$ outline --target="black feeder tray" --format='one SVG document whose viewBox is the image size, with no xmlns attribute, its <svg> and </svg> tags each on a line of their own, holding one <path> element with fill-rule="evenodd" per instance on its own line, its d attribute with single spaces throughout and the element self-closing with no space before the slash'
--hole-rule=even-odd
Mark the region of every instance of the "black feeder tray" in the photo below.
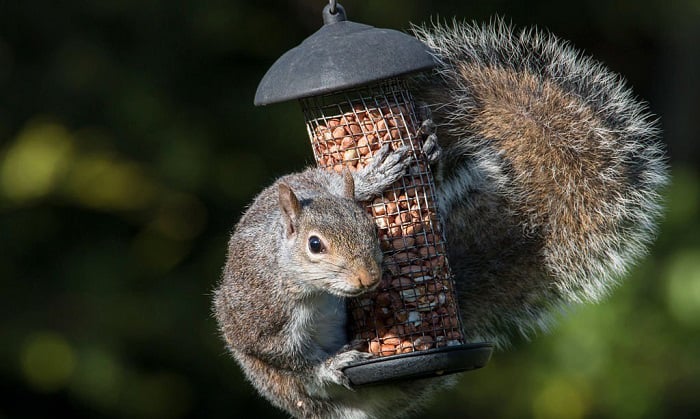
<svg viewBox="0 0 700 419">
<path fill-rule="evenodd" d="M 366 203 L 367 210 L 376 222 L 381 246 L 384 253 L 383 277 L 376 291 L 348 301 L 348 332 L 352 346 L 358 350 L 372 353 L 377 357 L 346 367 L 344 372 L 354 386 L 359 386 L 446 375 L 481 368 L 489 361 L 493 348 L 492 342 L 465 343 L 453 279 L 447 258 L 446 243 L 437 212 L 433 176 L 422 148 L 424 134 L 420 127 L 421 119 L 405 78 L 411 74 L 432 69 L 436 64 L 429 48 L 413 37 L 401 32 L 347 21 L 344 9 L 333 1 L 323 9 L 324 25 L 299 45 L 284 54 L 272 65 L 259 84 L 254 101 L 255 105 L 265 105 L 295 99 L 300 100 L 316 161 L 320 167 L 340 172 L 344 170 L 361 170 L 386 143 L 394 150 L 408 146 L 416 163 L 409 168 L 404 176 L 380 197 Z"/>
</svg>

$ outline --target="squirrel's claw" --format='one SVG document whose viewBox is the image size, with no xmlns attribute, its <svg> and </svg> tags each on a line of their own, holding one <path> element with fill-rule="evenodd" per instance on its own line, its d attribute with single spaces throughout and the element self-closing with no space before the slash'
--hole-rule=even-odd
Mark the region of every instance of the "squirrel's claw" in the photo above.
<svg viewBox="0 0 700 419">
<path fill-rule="evenodd" d="M 433 120 L 429 118 L 427 118 L 423 120 L 419 129 L 419 133 L 422 134 L 426 134 L 428 135 L 435 134 L 437 130 L 437 127 Z"/>
<path fill-rule="evenodd" d="M 442 149 L 439 144 L 437 139 L 437 135 L 433 133 L 427 136 L 424 141 L 423 147 L 423 151 L 427 159 L 429 164 L 433 164 L 439 162 L 442 156 Z"/>
<path fill-rule="evenodd" d="M 362 352 L 355 350 L 350 350 L 345 352 L 341 352 L 330 358 L 325 363 L 326 377 L 330 379 L 330 381 L 343 386 L 349 389 L 352 389 L 352 385 L 348 377 L 344 374 L 342 370 L 347 367 L 358 362 L 366 360 L 372 357 L 371 353 Z"/>
<path fill-rule="evenodd" d="M 429 118 L 423 121 L 417 134 L 425 136 L 422 150 L 427 158 L 429 164 L 433 164 L 438 162 L 442 156 L 442 150 L 438 142 L 437 133 L 437 125 Z"/>
</svg>

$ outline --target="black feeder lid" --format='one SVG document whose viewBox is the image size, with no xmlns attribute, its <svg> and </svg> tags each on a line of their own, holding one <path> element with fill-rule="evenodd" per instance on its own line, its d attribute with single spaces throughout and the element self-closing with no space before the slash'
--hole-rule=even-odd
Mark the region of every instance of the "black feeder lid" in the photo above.
<svg viewBox="0 0 700 419">
<path fill-rule="evenodd" d="M 254 104 L 258 106 L 325 94 L 365 85 L 373 82 L 433 68 L 436 64 L 429 48 L 417 39 L 400 31 L 377 28 L 368 25 L 347 21 L 344 9 L 339 5 L 335 5 L 337 13 L 331 14 L 329 4 L 323 10 L 324 25 L 299 45 L 283 54 L 270 68 L 259 84 L 255 95 Z"/>
</svg>

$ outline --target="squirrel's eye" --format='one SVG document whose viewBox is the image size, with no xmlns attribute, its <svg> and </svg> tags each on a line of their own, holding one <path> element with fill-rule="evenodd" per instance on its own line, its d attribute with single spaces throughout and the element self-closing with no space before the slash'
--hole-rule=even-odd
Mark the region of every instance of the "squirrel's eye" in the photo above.
<svg viewBox="0 0 700 419">
<path fill-rule="evenodd" d="M 312 253 L 321 253 L 325 251 L 325 249 L 322 242 L 320 238 L 316 236 L 310 236 L 308 241 L 308 245 L 309 249 Z"/>
</svg>

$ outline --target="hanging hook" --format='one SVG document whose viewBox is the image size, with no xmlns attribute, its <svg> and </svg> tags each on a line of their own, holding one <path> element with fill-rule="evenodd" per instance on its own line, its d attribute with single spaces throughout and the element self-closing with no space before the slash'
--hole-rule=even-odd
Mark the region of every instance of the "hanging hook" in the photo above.
<svg viewBox="0 0 700 419">
<path fill-rule="evenodd" d="M 336 0 L 329 0 L 329 4 L 325 6 L 322 13 L 323 17 L 324 24 L 330 24 L 347 20 L 346 16 L 345 11 L 342 5 L 338 4 Z"/>
</svg>

